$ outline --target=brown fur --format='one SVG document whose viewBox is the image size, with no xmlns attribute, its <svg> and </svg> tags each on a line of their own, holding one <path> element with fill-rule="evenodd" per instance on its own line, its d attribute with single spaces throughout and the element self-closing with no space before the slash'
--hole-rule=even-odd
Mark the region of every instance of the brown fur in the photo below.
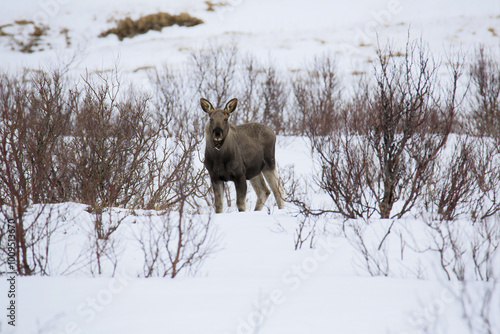
<svg viewBox="0 0 500 334">
<path fill-rule="evenodd" d="M 284 202 L 282 198 L 283 191 L 280 185 L 276 171 L 275 150 L 276 136 L 272 130 L 264 124 L 256 123 L 249 123 L 236 126 L 228 121 L 230 114 L 236 109 L 237 99 L 230 100 L 224 109 L 214 109 L 209 101 L 202 98 L 200 102 L 202 109 L 209 114 L 210 119 L 205 128 L 206 141 L 205 158 L 204 164 L 210 175 L 215 198 L 215 209 L 217 213 L 222 212 L 223 204 L 224 182 L 231 181 L 235 183 L 237 198 L 237 206 L 239 211 L 245 211 L 247 186 L 246 180 L 250 180 L 258 198 L 255 210 L 261 210 L 265 203 L 270 192 L 266 185 L 265 178 L 273 192 L 279 208 L 284 208 Z"/>
</svg>

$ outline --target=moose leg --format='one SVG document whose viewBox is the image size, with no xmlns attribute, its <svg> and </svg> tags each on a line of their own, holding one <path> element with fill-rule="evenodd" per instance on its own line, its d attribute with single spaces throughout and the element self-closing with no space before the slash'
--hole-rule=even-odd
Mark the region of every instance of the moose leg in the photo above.
<svg viewBox="0 0 500 334">
<path fill-rule="evenodd" d="M 223 209 L 223 204 L 224 186 L 224 182 L 217 180 L 216 181 L 212 180 L 212 186 L 214 194 L 215 204 L 215 209 L 216 213 L 221 213 Z"/>
<path fill-rule="evenodd" d="M 277 203 L 279 209 L 283 209 L 284 207 L 284 203 L 283 196 L 284 192 L 283 189 L 280 184 L 276 168 L 272 169 L 270 169 L 263 171 L 263 173 L 273 193 Z"/>
<path fill-rule="evenodd" d="M 251 184 L 255 191 L 257 195 L 257 202 L 255 207 L 255 211 L 259 211 L 262 210 L 263 206 L 264 206 L 266 201 L 270 194 L 270 190 L 268 189 L 263 176 L 262 173 L 257 176 L 253 178 L 250 180 Z"/>
<path fill-rule="evenodd" d="M 236 201 L 237 207 L 240 212 L 246 210 L 246 203 L 247 183 L 245 177 L 242 177 L 234 182 L 235 184 L 236 191 L 237 197 Z"/>
</svg>

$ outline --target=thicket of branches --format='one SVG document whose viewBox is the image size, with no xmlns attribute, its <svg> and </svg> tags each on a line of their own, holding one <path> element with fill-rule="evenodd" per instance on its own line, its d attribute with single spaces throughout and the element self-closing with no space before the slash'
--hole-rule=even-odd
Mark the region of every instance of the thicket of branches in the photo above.
<svg viewBox="0 0 500 334">
<path fill-rule="evenodd" d="M 201 163 L 200 147 L 203 140 L 204 115 L 198 108 L 199 96 L 210 99 L 219 107 L 232 97 L 239 98 L 239 106 L 231 120 L 236 123 L 253 121 L 268 124 L 278 135 L 301 135 L 310 138 L 313 159 L 320 168 L 315 178 L 317 185 L 332 199 L 329 207 L 312 209 L 290 194 L 289 200 L 310 216 L 326 212 L 335 212 L 347 218 L 368 218 L 375 214 L 383 218 L 400 217 L 416 209 L 434 213 L 442 220 L 451 220 L 462 214 L 470 214 L 474 220 L 482 220 L 500 212 L 500 62 L 487 50 L 479 48 L 468 65 L 466 56 L 449 57 L 445 66 L 436 60 L 421 41 L 409 42 L 402 51 L 390 46 L 379 49 L 372 74 L 347 87 L 339 74 L 335 59 L 330 54 L 317 57 L 301 71 L 289 72 L 271 61 L 264 62 L 251 55 L 241 55 L 237 47 L 216 45 L 193 52 L 186 69 L 175 70 L 166 66 L 150 73 L 151 89 L 144 91 L 133 85 L 126 86 L 116 70 L 103 74 L 92 73 L 73 79 L 63 70 L 0 74 L 0 206 L 4 216 L 13 219 L 16 225 L 17 271 L 24 275 L 43 273 L 43 266 L 34 252 L 36 241 L 49 238 L 52 228 L 39 229 L 45 224 L 25 223 L 26 214 L 34 204 L 44 205 L 69 201 L 86 204 L 94 218 L 94 250 L 97 263 L 111 242 L 122 220 L 105 219 L 111 207 L 134 209 L 199 212 L 201 207 L 212 202 L 206 176 Z M 438 71 L 447 66 L 449 75 L 438 77 Z M 0 242 L 5 242 L 6 230 L 1 230 Z"/>
<path fill-rule="evenodd" d="M 346 218 L 370 218 L 375 214 L 382 218 L 400 218 L 411 212 L 415 214 L 423 210 L 434 212 L 442 219 L 454 219 L 460 214 L 468 213 L 474 220 L 480 220 L 499 212 L 499 159 L 499 137 L 495 130 L 493 118 L 498 117 L 498 100 L 500 92 L 498 63 L 482 49 L 477 52 L 470 67 L 464 55 L 451 56 L 447 61 L 448 76 L 443 78 L 436 74 L 443 66 L 432 55 L 421 41 L 408 42 L 402 52 L 389 46 L 378 50 L 373 76 L 362 79 L 350 96 L 343 95 L 334 60 L 328 57 L 317 59 L 302 79 L 294 83 L 295 102 L 303 125 L 302 132 L 310 138 L 314 160 L 319 168 L 315 182 L 332 200 L 332 206 L 315 211 L 336 212 Z"/>
<path fill-rule="evenodd" d="M 101 261 L 113 254 L 113 235 L 124 219 L 112 219 L 111 208 L 142 209 L 199 211 L 199 201 L 205 197 L 207 192 L 203 168 L 195 162 L 202 137 L 189 117 L 179 117 L 176 102 L 180 101 L 181 92 L 176 90 L 176 83 L 158 75 L 157 85 L 167 92 L 152 97 L 132 86 L 124 88 L 116 70 L 109 75 L 90 74 L 73 81 L 58 70 L 25 73 L 21 76 L 3 74 L 0 79 L 1 120 L 0 149 L 0 201 L 3 217 L 14 221 L 16 229 L 17 272 L 22 275 L 47 274 L 44 269 L 49 253 L 49 240 L 55 230 L 49 227 L 57 217 L 35 216 L 29 212 L 33 205 L 44 206 L 57 203 L 72 202 L 87 204 L 94 221 L 94 228 L 91 237 L 92 271 L 99 275 L 102 270 Z M 47 245 L 43 265 L 37 250 L 42 241 Z M 6 231 L 2 225 L 1 242 L 6 242 Z M 6 250 L 3 246 L 2 263 L 7 258 Z M 170 99 L 171 104 L 165 103 L 165 95 Z"/>
</svg>

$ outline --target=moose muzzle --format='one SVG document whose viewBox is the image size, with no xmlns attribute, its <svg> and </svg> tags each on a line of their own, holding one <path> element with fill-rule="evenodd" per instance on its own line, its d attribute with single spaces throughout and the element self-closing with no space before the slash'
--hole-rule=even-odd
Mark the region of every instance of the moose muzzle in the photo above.
<svg viewBox="0 0 500 334">
<path fill-rule="evenodd" d="M 224 140 L 223 135 L 223 130 L 220 128 L 215 128 L 213 131 L 213 139 L 214 147 L 218 150 L 220 150 Z"/>
</svg>

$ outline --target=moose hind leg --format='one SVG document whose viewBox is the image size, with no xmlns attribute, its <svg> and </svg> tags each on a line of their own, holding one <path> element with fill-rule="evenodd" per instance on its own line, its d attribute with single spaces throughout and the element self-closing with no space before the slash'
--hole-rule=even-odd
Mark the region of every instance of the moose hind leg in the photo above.
<svg viewBox="0 0 500 334">
<path fill-rule="evenodd" d="M 271 169 L 263 171 L 263 173 L 273 193 L 276 200 L 277 205 L 279 209 L 284 209 L 285 205 L 284 204 L 283 194 L 284 194 L 283 188 L 281 187 L 279 179 L 276 168 L 272 169 Z"/>
<path fill-rule="evenodd" d="M 255 191 L 257 196 L 257 202 L 255 207 L 255 211 L 258 211 L 262 210 L 263 206 L 264 206 L 266 201 L 270 194 L 270 190 L 268 188 L 266 184 L 262 173 L 257 176 L 253 178 L 250 180 L 251 184 Z"/>
</svg>

